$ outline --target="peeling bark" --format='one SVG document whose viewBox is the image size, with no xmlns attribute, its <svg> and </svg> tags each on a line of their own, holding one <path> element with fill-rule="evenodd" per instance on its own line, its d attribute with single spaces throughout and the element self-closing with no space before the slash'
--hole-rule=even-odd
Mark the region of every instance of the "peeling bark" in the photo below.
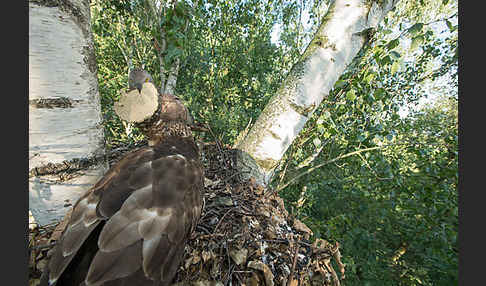
<svg viewBox="0 0 486 286">
<path fill-rule="evenodd" d="M 366 42 L 369 29 L 376 28 L 379 23 L 399 0 L 393 0 L 373 1 L 367 0 L 354 1 L 336 0 L 330 7 L 315 35 L 298 62 L 294 65 L 277 92 L 271 99 L 245 138 L 235 147 L 250 155 L 240 159 L 248 164 L 248 160 L 253 159 L 258 168 L 250 173 L 260 173 L 256 178 L 258 182 L 265 185 L 269 182 L 278 163 L 287 149 L 302 129 L 309 118 L 322 101 L 329 93 L 334 84 Z"/>
<path fill-rule="evenodd" d="M 50 164 L 57 164 L 77 158 L 86 158 L 104 153 L 104 140 L 101 125 L 101 114 L 96 71 L 96 63 L 90 25 L 89 0 L 78 0 L 62 1 L 29 1 L 29 170 Z M 38 224 L 43 225 L 58 221 L 83 192 L 99 179 L 106 169 L 104 162 L 99 162 L 87 170 L 80 171 L 79 176 L 62 179 L 58 176 L 46 177 L 41 180 L 37 177 L 29 177 L 29 209 Z"/>
</svg>

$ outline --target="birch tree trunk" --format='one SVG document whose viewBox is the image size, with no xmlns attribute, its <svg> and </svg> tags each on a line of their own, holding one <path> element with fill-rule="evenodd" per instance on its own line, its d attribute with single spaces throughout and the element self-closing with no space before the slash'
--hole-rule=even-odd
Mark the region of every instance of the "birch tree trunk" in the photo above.
<svg viewBox="0 0 486 286">
<path fill-rule="evenodd" d="M 162 19 L 166 18 L 168 9 L 174 10 L 178 4 L 178 0 L 162 2 L 157 5 L 156 1 L 150 0 L 145 0 L 146 7 L 148 8 L 150 17 L 153 17 L 152 21 L 156 26 L 160 26 L 160 38 L 157 39 L 154 34 L 155 40 L 155 48 L 158 54 L 160 66 L 160 80 L 161 78 L 160 91 L 161 94 L 175 94 L 175 90 L 181 62 L 179 57 L 174 57 L 167 70 L 166 64 L 166 60 L 165 58 L 169 52 L 169 48 L 171 40 L 168 35 L 167 26 L 161 25 Z M 180 32 L 184 34 L 186 33 L 189 25 L 189 20 L 186 19 L 180 28 Z M 172 26 L 172 30 L 177 28 Z"/>
<path fill-rule="evenodd" d="M 315 35 L 298 62 L 294 65 L 277 92 L 270 100 L 261 114 L 244 139 L 235 147 L 242 151 L 239 155 L 240 168 L 247 171 L 248 176 L 254 176 L 260 184 L 266 185 L 270 180 L 275 168 L 287 149 L 302 129 L 307 121 L 322 101 L 329 93 L 334 84 L 366 42 L 369 30 L 377 27 L 380 22 L 399 0 L 336 0 L 331 5 Z"/>
<path fill-rule="evenodd" d="M 97 181 L 106 170 L 107 164 L 102 160 L 91 160 L 104 153 L 104 140 L 101 122 L 101 112 L 96 73 L 96 62 L 90 24 L 89 0 L 45 1 L 29 1 L 29 188 L 29 209 L 38 225 L 44 225 L 58 221 L 70 210 L 78 197 Z"/>
</svg>

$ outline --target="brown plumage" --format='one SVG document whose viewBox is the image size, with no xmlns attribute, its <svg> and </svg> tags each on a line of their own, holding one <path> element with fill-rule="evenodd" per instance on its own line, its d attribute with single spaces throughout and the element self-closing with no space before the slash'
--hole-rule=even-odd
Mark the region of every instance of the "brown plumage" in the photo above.
<svg viewBox="0 0 486 286">
<path fill-rule="evenodd" d="M 75 204 L 69 222 L 57 244 L 43 274 L 40 285 L 112 286 L 131 285 L 170 285 L 180 264 L 187 239 L 195 227 L 200 216 L 202 205 L 201 192 L 203 188 L 203 171 L 197 147 L 187 124 L 188 111 L 178 98 L 170 95 L 162 95 L 160 99 L 160 109 L 151 128 L 146 129 L 149 140 L 149 146 L 131 152 L 110 168 L 103 178 L 84 194 Z"/>
</svg>

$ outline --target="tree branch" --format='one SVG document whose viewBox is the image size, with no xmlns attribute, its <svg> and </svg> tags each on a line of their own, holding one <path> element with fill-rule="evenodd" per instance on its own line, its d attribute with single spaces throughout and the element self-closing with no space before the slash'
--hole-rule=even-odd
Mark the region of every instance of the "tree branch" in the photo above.
<svg viewBox="0 0 486 286">
<path fill-rule="evenodd" d="M 339 160 L 342 159 L 355 155 L 365 152 L 384 148 L 386 146 L 380 146 L 376 147 L 372 147 L 359 150 L 342 155 L 339 156 L 335 158 L 322 163 L 310 168 L 302 173 L 296 176 L 283 185 L 277 188 L 271 193 L 280 191 L 297 180 L 303 176 L 308 174 L 321 167 Z"/>
</svg>

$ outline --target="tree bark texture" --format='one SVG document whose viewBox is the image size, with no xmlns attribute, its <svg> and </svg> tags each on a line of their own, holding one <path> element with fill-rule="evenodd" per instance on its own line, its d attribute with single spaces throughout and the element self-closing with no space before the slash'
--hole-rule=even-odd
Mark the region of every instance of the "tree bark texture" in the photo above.
<svg viewBox="0 0 486 286">
<path fill-rule="evenodd" d="M 104 142 L 99 95 L 96 74 L 96 62 L 90 24 L 89 0 L 72 0 L 60 1 L 53 0 L 49 1 L 29 1 L 29 170 L 40 168 L 49 164 L 57 164 L 75 159 L 81 159 L 102 154 L 104 150 Z M 85 171 L 80 171 L 69 176 L 51 175 L 29 177 L 29 209 L 38 225 L 45 225 L 60 220 L 72 206 L 80 195 L 99 179 L 106 170 L 106 164 L 102 162 L 96 164 Z"/>
<path fill-rule="evenodd" d="M 265 185 L 269 182 L 275 168 L 287 149 L 302 129 L 307 121 L 322 101 L 328 95 L 334 84 L 366 42 L 369 30 L 377 27 L 380 22 L 399 0 L 336 0 L 331 5 L 315 35 L 298 62 L 294 65 L 277 92 L 270 100 L 261 114 L 246 136 L 236 147 L 250 156 L 241 157 L 242 167 L 252 165 L 248 173 L 254 176 L 258 174 L 257 181 Z M 255 162 L 250 162 L 252 158 Z"/>
</svg>

